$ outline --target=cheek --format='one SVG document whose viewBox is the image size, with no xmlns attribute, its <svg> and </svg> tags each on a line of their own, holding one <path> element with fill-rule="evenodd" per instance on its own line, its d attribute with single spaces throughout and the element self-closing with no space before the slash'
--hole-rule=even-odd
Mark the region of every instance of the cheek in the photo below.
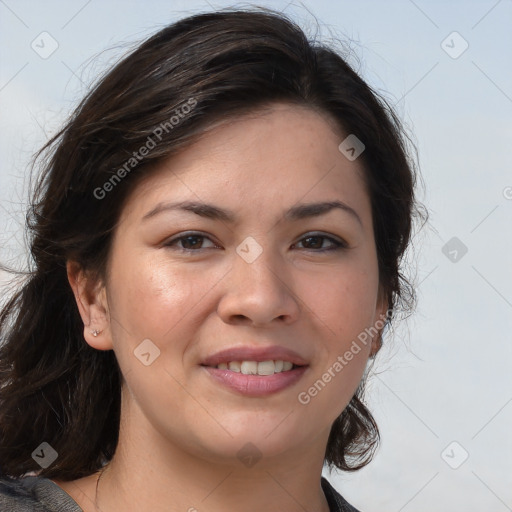
<svg viewBox="0 0 512 512">
<path fill-rule="evenodd" d="M 300 404 L 309 408 L 310 412 L 322 416 L 329 415 L 329 419 L 333 421 L 347 405 L 359 384 L 365 369 L 371 349 L 371 337 L 366 331 L 372 326 L 375 318 L 375 304 L 377 293 L 377 284 L 376 270 L 371 272 L 360 268 L 356 272 L 352 266 L 350 272 L 339 269 L 328 277 L 316 281 L 316 286 L 313 293 L 309 292 L 306 304 L 313 313 L 312 318 L 316 318 L 317 330 L 320 334 L 315 342 L 323 344 L 322 356 L 312 370 L 311 374 L 300 390 L 297 398 Z M 304 286 L 303 295 L 308 288 Z"/>
<path fill-rule="evenodd" d="M 311 308 L 318 319 L 317 327 L 321 335 L 315 340 L 323 345 L 322 355 L 313 368 L 311 374 L 297 396 L 299 404 L 309 407 L 312 417 L 316 414 L 322 416 L 329 415 L 329 419 L 333 421 L 339 415 L 349 402 L 360 382 L 366 366 L 371 349 L 372 337 L 366 333 L 372 325 L 375 317 L 376 282 L 367 274 L 352 273 L 344 277 L 342 273 L 336 278 L 332 278 L 313 295 L 312 302 L 317 306 Z"/>
<path fill-rule="evenodd" d="M 109 282 L 111 311 L 114 349 L 120 362 L 128 371 L 134 363 L 133 353 L 143 340 L 150 339 L 160 350 L 162 355 L 173 354 L 169 361 L 174 361 L 178 366 L 184 355 L 191 338 L 204 321 L 206 316 L 215 310 L 211 302 L 216 287 L 228 270 L 221 266 L 212 266 L 207 270 L 199 265 L 189 262 L 179 264 L 171 261 L 163 249 L 139 254 L 134 251 L 128 256 L 118 260 Z"/>
<path fill-rule="evenodd" d="M 312 319 L 316 318 L 319 324 L 331 342 L 339 345 L 339 350 L 343 350 L 343 343 L 355 337 L 373 322 L 375 314 L 375 310 L 378 287 L 377 271 L 371 267 L 363 268 L 347 264 L 347 266 L 334 269 L 330 272 L 309 276 L 305 275 L 297 289 L 297 294 L 312 313 Z"/>
<path fill-rule="evenodd" d="M 121 341 L 124 345 L 129 337 L 129 345 L 139 343 L 146 338 L 152 339 L 160 346 L 163 339 L 193 308 L 204 292 L 205 280 L 194 274 L 168 264 L 161 258 L 132 258 L 124 258 L 116 268 L 116 272 L 111 275 L 109 304 L 114 321 L 112 325 L 114 332 L 114 344 Z"/>
<path fill-rule="evenodd" d="M 195 295 L 199 293 L 200 280 L 198 276 L 179 267 L 171 265 L 158 255 L 158 257 L 145 257 L 125 259 L 117 265 L 117 270 L 111 281 L 112 296 L 116 312 L 123 315 L 130 322 L 136 324 L 140 317 L 147 315 L 155 319 L 164 313 L 168 315 L 170 310 L 174 311 L 176 316 L 182 315 Z M 143 323 L 148 327 L 154 325 L 147 321 Z"/>
<path fill-rule="evenodd" d="M 297 395 L 297 400 L 299 407 L 303 407 L 313 422 L 315 418 L 322 418 L 325 423 L 330 425 L 339 416 L 349 403 L 359 384 L 367 361 L 367 354 L 362 350 L 356 354 L 351 349 L 338 354 L 320 369 L 317 370 L 299 391 Z"/>
</svg>

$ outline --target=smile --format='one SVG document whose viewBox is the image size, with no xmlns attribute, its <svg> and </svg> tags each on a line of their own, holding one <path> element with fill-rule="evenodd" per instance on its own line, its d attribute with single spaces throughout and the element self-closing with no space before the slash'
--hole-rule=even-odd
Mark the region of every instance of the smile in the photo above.
<svg viewBox="0 0 512 512">
<path fill-rule="evenodd" d="M 214 383 L 219 384 L 223 387 L 242 395 L 252 397 L 264 397 L 284 390 L 296 384 L 302 377 L 307 370 L 309 366 L 296 366 L 289 362 L 277 361 L 263 361 L 258 363 L 254 361 L 236 361 L 228 363 L 221 363 L 215 367 L 207 366 L 201 366 L 207 373 Z M 275 369 L 280 367 L 283 362 L 283 369 L 275 371 Z M 228 365 L 234 369 L 227 368 Z M 257 373 L 252 373 L 256 370 Z"/>
<path fill-rule="evenodd" d="M 206 373 L 211 382 L 229 390 L 245 396 L 258 397 L 266 396 L 283 390 L 295 384 L 302 377 L 309 367 L 309 360 L 289 348 L 277 345 L 259 346 L 244 345 L 226 348 L 201 360 L 201 367 Z"/>
<path fill-rule="evenodd" d="M 228 370 L 246 375 L 254 375 L 267 376 L 291 370 L 294 366 L 292 362 L 280 360 L 273 361 L 271 360 L 258 362 L 256 361 L 231 361 L 227 363 L 221 363 L 216 366 L 217 369 Z"/>
</svg>

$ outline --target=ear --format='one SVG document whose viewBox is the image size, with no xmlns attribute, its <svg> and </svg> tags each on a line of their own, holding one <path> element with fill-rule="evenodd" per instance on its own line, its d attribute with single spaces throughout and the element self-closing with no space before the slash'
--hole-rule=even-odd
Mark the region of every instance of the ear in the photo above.
<svg viewBox="0 0 512 512">
<path fill-rule="evenodd" d="M 98 350 L 109 350 L 113 348 L 110 324 L 110 320 L 106 292 L 104 284 L 95 279 L 89 278 L 78 263 L 69 260 L 66 265 L 68 281 L 73 291 L 75 298 L 84 326 L 84 339 L 90 346 Z"/>
<path fill-rule="evenodd" d="M 382 347 L 382 331 L 386 323 L 387 319 L 387 315 L 389 308 L 389 304 L 385 293 L 380 286 L 379 288 L 379 292 L 377 301 L 375 323 L 374 321 L 374 329 L 378 331 L 373 337 L 371 347 L 370 358 L 374 358 Z"/>
</svg>

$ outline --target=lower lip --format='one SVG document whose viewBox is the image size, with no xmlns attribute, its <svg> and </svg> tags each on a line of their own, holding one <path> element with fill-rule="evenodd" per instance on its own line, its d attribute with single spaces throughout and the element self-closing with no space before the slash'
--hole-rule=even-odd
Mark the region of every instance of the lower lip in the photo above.
<svg viewBox="0 0 512 512">
<path fill-rule="evenodd" d="M 243 395 L 257 397 L 266 396 L 278 392 L 295 384 L 303 375 L 307 369 L 307 366 L 298 367 L 291 370 L 277 373 L 267 376 L 251 375 L 247 375 L 233 371 L 203 366 L 203 367 L 215 380 Z"/>
</svg>

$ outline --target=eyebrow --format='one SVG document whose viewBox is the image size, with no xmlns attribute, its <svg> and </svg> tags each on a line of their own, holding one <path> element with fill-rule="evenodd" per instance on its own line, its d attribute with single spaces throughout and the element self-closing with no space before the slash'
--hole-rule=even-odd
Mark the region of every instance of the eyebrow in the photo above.
<svg viewBox="0 0 512 512">
<path fill-rule="evenodd" d="M 176 210 L 189 211 L 203 217 L 228 223 L 234 223 L 236 220 L 236 215 L 233 211 L 222 209 L 216 206 L 205 203 L 193 201 L 184 201 L 175 203 L 163 202 L 159 204 L 145 215 L 142 220 L 151 218 L 165 211 L 171 211 Z M 355 210 L 346 204 L 338 200 L 300 204 L 292 207 L 284 213 L 284 219 L 288 221 L 296 221 L 319 216 L 326 214 L 334 209 L 338 209 L 349 214 L 362 225 L 361 219 Z"/>
</svg>

